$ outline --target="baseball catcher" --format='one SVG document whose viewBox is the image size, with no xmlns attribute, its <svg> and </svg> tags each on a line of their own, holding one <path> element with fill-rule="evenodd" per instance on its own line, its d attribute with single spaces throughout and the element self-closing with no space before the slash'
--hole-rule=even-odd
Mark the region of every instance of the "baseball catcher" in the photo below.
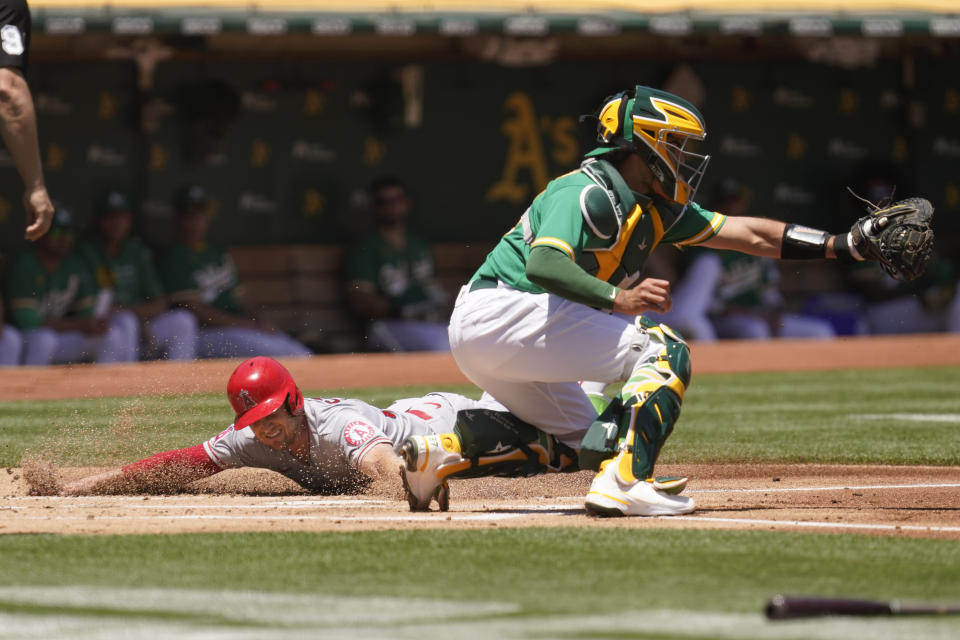
<svg viewBox="0 0 960 640">
<path fill-rule="evenodd" d="M 841 235 L 766 218 L 728 215 L 702 207 L 694 199 L 710 158 L 696 147 L 706 137 L 706 123 L 698 108 L 683 98 L 652 87 L 639 86 L 606 99 L 592 118 L 597 124 L 597 147 L 587 153 L 579 169 L 554 179 L 531 203 L 512 230 L 505 234 L 458 296 L 449 327 L 451 350 L 463 373 L 519 419 L 539 429 L 578 454 L 580 467 L 597 471 L 585 501 L 586 509 L 599 515 L 651 516 L 684 514 L 695 510 L 694 500 L 679 494 L 685 480 L 657 479 L 653 472 L 658 455 L 676 425 L 691 372 L 690 351 L 683 337 L 669 327 L 643 318 L 645 312 L 663 312 L 671 309 L 670 282 L 655 278 L 640 278 L 649 255 L 659 243 L 706 247 L 780 259 L 876 260 L 894 277 L 911 280 L 923 272 L 932 247 L 931 206 L 925 199 L 913 198 L 874 210 Z M 534 452 L 515 438 L 481 443 L 471 436 L 474 425 L 459 420 L 453 434 L 408 437 L 402 451 L 406 461 L 404 480 L 412 508 L 425 509 L 436 497 L 445 508 L 447 478 L 497 471 L 499 461 L 531 459 Z"/>
</svg>

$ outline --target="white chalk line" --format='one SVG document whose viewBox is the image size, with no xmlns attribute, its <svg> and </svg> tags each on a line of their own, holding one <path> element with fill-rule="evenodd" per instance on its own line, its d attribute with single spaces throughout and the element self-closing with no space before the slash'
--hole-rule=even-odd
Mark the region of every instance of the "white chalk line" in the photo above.
<svg viewBox="0 0 960 640">
<path fill-rule="evenodd" d="M 418 513 L 376 516 L 350 515 L 264 515 L 254 514 L 235 515 L 227 514 L 159 514 L 130 516 L 126 515 L 98 515 L 92 518 L 82 515 L 46 516 L 21 515 L 18 520 L 59 521 L 83 521 L 94 522 L 106 520 L 122 520 L 126 521 L 145 520 L 231 520 L 254 521 L 357 521 L 445 521 L 517 519 L 531 514 L 527 513 L 505 513 L 492 511 L 483 513 L 460 513 L 452 512 Z M 558 512 L 552 513 L 546 511 L 545 515 L 563 515 Z"/>
<path fill-rule="evenodd" d="M 851 414 L 849 417 L 856 420 L 893 420 L 917 422 L 952 423 L 960 423 L 960 414 L 954 413 L 930 414 L 894 413 L 889 413 L 885 414 Z"/>
<path fill-rule="evenodd" d="M 230 506 L 256 508 L 291 507 L 308 506 L 352 506 L 386 504 L 394 501 L 384 499 L 366 498 L 305 498 L 301 500 L 286 500 L 278 501 L 274 500 L 257 505 L 242 503 L 234 505 L 228 502 L 219 506 Z M 184 503 L 179 501 L 197 499 L 196 494 L 188 497 L 155 495 L 147 499 L 142 497 L 126 496 L 104 496 L 105 500 L 112 502 L 129 502 L 146 503 L 153 500 L 154 504 L 133 504 L 128 508 L 194 507 L 201 503 Z M 72 504 L 89 507 L 104 506 L 101 504 L 75 502 L 77 503 L 65 502 L 69 500 L 78 500 L 89 499 L 90 496 L 10 496 L 1 499 L 22 502 L 39 502 L 62 501 L 63 507 Z M 258 499 L 253 496 L 232 498 L 230 499 Z M 230 496 L 221 495 L 211 496 L 220 499 Z M 202 503 L 202 508 L 206 508 L 209 503 Z"/>
<path fill-rule="evenodd" d="M 723 523 L 754 524 L 776 526 L 786 526 L 820 528 L 833 528 L 879 530 L 899 530 L 933 532 L 960 532 L 960 527 L 946 527 L 933 525 L 929 526 L 917 525 L 894 525 L 880 524 L 813 521 L 758 519 L 700 516 L 658 516 L 659 519 L 714 522 Z"/>
<path fill-rule="evenodd" d="M 351 507 L 376 507 L 396 503 L 390 500 L 367 498 L 298 499 L 266 502 L 257 504 L 243 503 L 229 503 L 217 504 L 190 502 L 179 502 L 184 498 L 152 496 L 149 505 L 141 498 L 133 498 L 126 496 L 109 496 L 109 502 L 137 500 L 137 504 L 125 504 L 124 508 L 151 510 L 189 509 L 204 510 L 226 509 L 247 510 Z M 686 489 L 685 494 L 748 493 L 775 493 L 912 489 L 960 488 L 960 483 L 912 483 L 904 484 L 840 485 L 804 487 L 727 488 L 709 489 Z M 57 502 L 57 507 L 67 509 L 98 508 L 112 508 L 110 503 L 73 502 L 71 498 L 59 496 L 15 496 L 4 499 L 27 503 Z M 530 504 L 492 505 L 499 509 L 548 510 L 561 508 L 557 503 L 547 506 Z M 28 505 L 13 507 L 0 505 L 0 511 L 23 508 Z M 579 501 L 569 503 L 565 508 L 575 508 L 583 504 Z"/>
<path fill-rule="evenodd" d="M 916 489 L 935 488 L 960 488 L 960 483 L 914 483 L 916 484 L 876 485 L 846 485 L 811 487 L 782 487 L 727 489 L 689 489 L 684 493 L 761 493 L 784 492 L 806 492 L 829 491 L 858 490 Z"/>
</svg>

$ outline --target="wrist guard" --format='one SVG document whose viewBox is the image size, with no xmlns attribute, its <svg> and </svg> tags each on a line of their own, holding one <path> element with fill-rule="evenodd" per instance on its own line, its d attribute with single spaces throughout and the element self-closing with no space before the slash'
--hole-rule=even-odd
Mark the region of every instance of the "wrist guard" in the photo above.
<svg viewBox="0 0 960 640">
<path fill-rule="evenodd" d="M 826 257 L 826 246 L 831 234 L 827 232 L 795 224 L 786 224 L 781 244 L 781 259 L 821 259 Z"/>
</svg>

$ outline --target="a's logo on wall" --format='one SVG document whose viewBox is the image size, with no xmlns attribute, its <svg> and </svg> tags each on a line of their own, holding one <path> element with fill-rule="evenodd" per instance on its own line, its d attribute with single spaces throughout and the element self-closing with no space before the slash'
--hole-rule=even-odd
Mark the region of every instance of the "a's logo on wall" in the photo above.
<svg viewBox="0 0 960 640">
<path fill-rule="evenodd" d="M 946 89 L 944 93 L 944 100 L 943 109 L 946 114 L 955 114 L 960 113 L 960 90 L 954 89 Z"/>
<path fill-rule="evenodd" d="M 960 187 L 954 183 L 948 183 L 945 188 L 944 206 L 951 208 L 957 208 L 960 204 Z"/>
<path fill-rule="evenodd" d="M 58 171 L 64 166 L 67 155 L 66 149 L 58 144 L 54 143 L 50 143 L 47 148 L 45 167 L 46 170 L 51 171 Z"/>
<path fill-rule="evenodd" d="M 898 162 L 905 162 L 909 157 L 909 146 L 905 137 L 903 136 L 898 136 L 894 139 L 891 157 Z"/>
<path fill-rule="evenodd" d="M 326 195 L 312 188 L 308 188 L 304 193 L 304 198 L 302 212 L 304 218 L 311 218 L 320 216 L 326 208 L 327 200 Z"/>
<path fill-rule="evenodd" d="M 266 166 L 269 162 L 271 154 L 271 147 L 267 142 L 261 139 L 256 139 L 251 142 L 250 165 L 253 167 L 261 167 Z"/>
<path fill-rule="evenodd" d="M 327 97 L 325 93 L 317 89 L 307 89 L 304 96 L 303 111 L 304 115 L 309 116 L 317 116 L 323 113 L 327 104 Z"/>
<path fill-rule="evenodd" d="M 799 159 L 806 155 L 808 145 L 805 138 L 798 134 L 790 134 L 787 139 L 786 144 L 786 149 L 785 154 L 788 159 Z"/>
<path fill-rule="evenodd" d="M 487 190 L 486 199 L 490 201 L 503 200 L 515 203 L 523 202 L 531 192 L 536 193 L 545 187 L 550 178 L 543 141 L 551 142 L 550 157 L 555 163 L 568 166 L 574 164 L 579 157 L 580 150 L 576 135 L 576 121 L 571 117 L 546 117 L 538 118 L 531 97 L 523 92 L 514 92 L 507 97 L 504 107 L 509 114 L 501 126 L 501 131 L 508 139 L 507 155 L 500 179 Z"/>
<path fill-rule="evenodd" d="M 852 115 L 858 112 L 860 99 L 855 91 L 848 89 L 843 89 L 840 93 L 838 105 L 838 110 L 841 114 L 848 115 Z"/>
<path fill-rule="evenodd" d="M 362 159 L 364 164 L 371 165 L 379 164 L 383 159 L 386 154 L 386 148 L 384 144 L 374 137 L 368 137 L 363 141 L 362 154 Z"/>
<path fill-rule="evenodd" d="M 151 146 L 149 153 L 148 164 L 149 170 L 155 172 L 164 170 L 168 164 L 168 159 L 169 155 L 166 147 L 161 144 L 156 143 Z"/>
<path fill-rule="evenodd" d="M 118 110 L 118 100 L 115 95 L 107 91 L 102 91 L 99 96 L 99 99 L 97 115 L 98 119 L 104 120 L 113 118 L 116 114 Z"/>
<path fill-rule="evenodd" d="M 4 25 L 0 30 L 0 46 L 6 54 L 16 56 L 24 54 L 24 47 L 20 31 L 15 25 Z"/>
<path fill-rule="evenodd" d="M 749 90 L 742 86 L 734 86 L 731 92 L 731 109 L 736 112 L 743 112 L 749 110 L 753 101 L 752 95 Z"/>
</svg>

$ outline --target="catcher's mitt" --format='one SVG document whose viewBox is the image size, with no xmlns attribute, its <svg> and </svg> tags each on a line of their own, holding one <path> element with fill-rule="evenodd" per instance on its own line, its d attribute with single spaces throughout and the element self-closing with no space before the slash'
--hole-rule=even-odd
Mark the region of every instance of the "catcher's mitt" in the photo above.
<svg viewBox="0 0 960 640">
<path fill-rule="evenodd" d="M 934 209 L 928 200 L 918 197 L 911 197 L 882 208 L 878 207 L 868 215 L 858 220 L 851 228 L 852 243 L 864 259 L 876 261 L 894 279 L 902 281 L 914 280 L 924 273 L 933 249 L 934 235 L 931 225 Z"/>
</svg>

